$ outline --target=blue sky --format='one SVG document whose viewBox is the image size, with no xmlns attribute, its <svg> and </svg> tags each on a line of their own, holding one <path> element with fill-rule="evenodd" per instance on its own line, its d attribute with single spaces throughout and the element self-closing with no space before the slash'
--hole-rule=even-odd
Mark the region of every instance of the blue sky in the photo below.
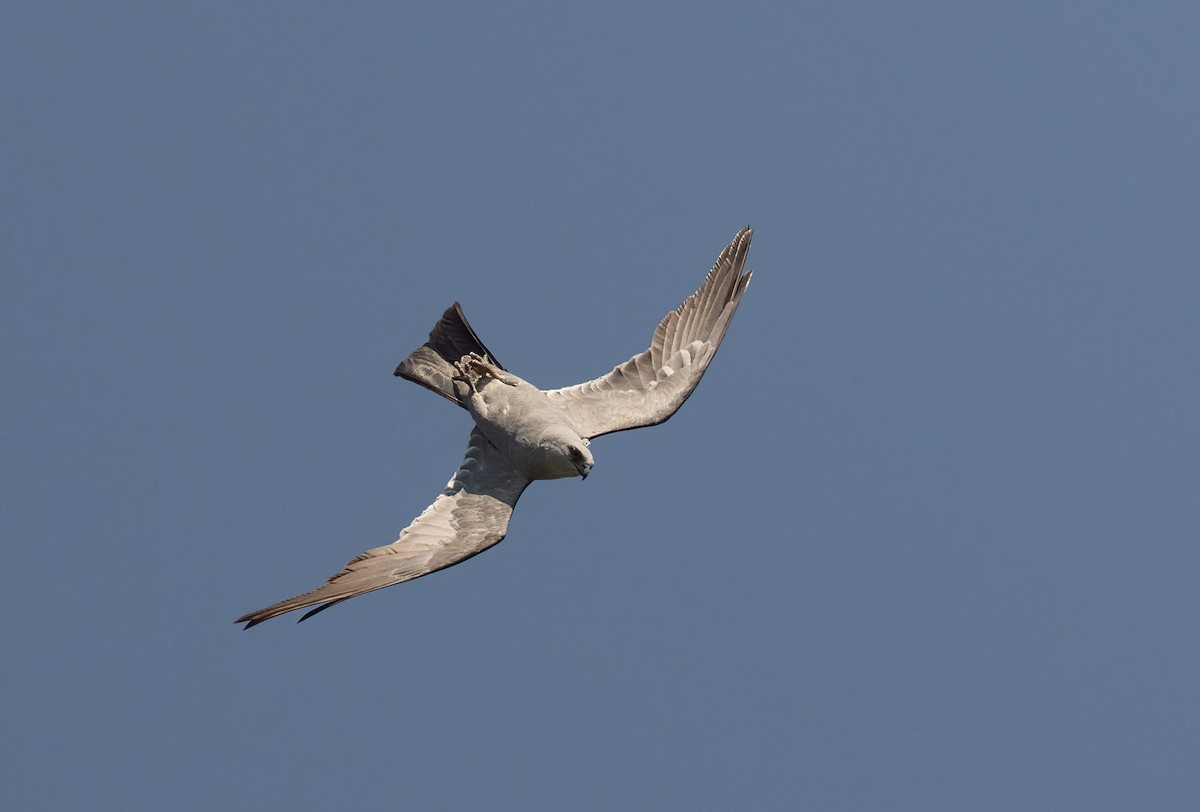
<svg viewBox="0 0 1200 812">
<path fill-rule="evenodd" d="M 0 11 L 0 521 L 6 569 L 0 806 L 13 809 L 805 809 L 840 810 L 1184 809 L 1198 806 L 1200 514 L 1200 235 L 1200 14 L 1192 4 L 1025 3 L 597 4 L 26 3 Z M 455 298 L 506 366 L 545 388 L 597 376 L 645 347 L 656 321 L 694 289 L 718 252 L 743 224 L 755 226 L 754 280 L 716 362 L 687 406 L 665 426 L 599 439 L 589 480 L 538 483 L 523 496 L 505 543 L 460 567 L 350 602 L 296 627 L 288 617 L 242 633 L 236 616 L 314 586 L 356 552 L 388 542 L 438 493 L 465 449 L 467 415 L 390 373 Z"/>
</svg>

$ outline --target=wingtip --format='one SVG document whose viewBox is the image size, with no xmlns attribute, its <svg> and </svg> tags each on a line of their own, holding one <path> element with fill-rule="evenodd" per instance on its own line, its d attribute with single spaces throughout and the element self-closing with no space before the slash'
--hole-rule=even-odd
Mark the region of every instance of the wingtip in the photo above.
<svg viewBox="0 0 1200 812">
<path fill-rule="evenodd" d="M 754 234 L 753 229 L 748 225 L 737 232 L 734 237 L 722 252 L 718 259 L 717 266 L 724 262 L 730 262 L 739 266 L 744 263 L 751 245 Z"/>
<path fill-rule="evenodd" d="M 263 616 L 263 610 L 258 611 L 245 614 L 233 622 L 237 624 L 245 623 L 243 630 L 247 630 L 269 619 L 274 615 Z"/>
</svg>

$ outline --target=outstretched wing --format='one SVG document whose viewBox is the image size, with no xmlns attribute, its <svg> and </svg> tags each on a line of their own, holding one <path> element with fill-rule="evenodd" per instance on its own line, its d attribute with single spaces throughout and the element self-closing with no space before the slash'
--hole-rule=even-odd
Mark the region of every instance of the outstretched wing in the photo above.
<svg viewBox="0 0 1200 812">
<path fill-rule="evenodd" d="M 571 416 L 581 436 L 590 438 L 618 431 L 663 423 L 679 409 L 697 385 L 718 348 L 751 277 L 751 272 L 741 273 L 754 232 L 747 227 L 741 230 L 721 254 L 698 290 L 662 320 L 654 332 L 650 347 L 602 377 L 570 387 L 547 391 L 546 396 Z"/>
<path fill-rule="evenodd" d="M 529 481 L 515 470 L 476 427 L 472 432 L 465 458 L 441 495 L 401 533 L 395 543 L 369 550 L 355 557 L 317 589 L 245 615 L 235 622 L 247 622 L 247 629 L 275 616 L 319 604 L 301 620 L 336 603 L 365 593 L 410 580 L 456 564 L 489 548 L 504 539 L 513 508 Z"/>
</svg>

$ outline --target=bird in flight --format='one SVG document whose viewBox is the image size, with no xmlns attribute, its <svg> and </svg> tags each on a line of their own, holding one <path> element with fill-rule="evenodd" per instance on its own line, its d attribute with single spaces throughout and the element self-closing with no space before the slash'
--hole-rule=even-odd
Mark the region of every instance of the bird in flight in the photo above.
<svg viewBox="0 0 1200 812">
<path fill-rule="evenodd" d="M 662 423 L 672 416 L 692 393 L 718 349 L 751 278 L 751 271 L 742 272 L 753 233 L 747 226 L 723 251 L 697 291 L 663 318 L 655 330 L 649 348 L 599 378 L 569 387 L 543 391 L 506 370 L 475 334 L 457 302 L 447 309 L 430 333 L 429 340 L 401 362 L 394 374 L 426 387 L 468 411 L 475 422 L 464 459 L 442 493 L 391 544 L 361 552 L 317 589 L 239 617 L 247 629 L 278 615 L 314 606 L 300 620 L 350 598 L 407 581 L 465 561 L 503 540 L 517 499 L 532 481 L 588 475 L 594 463 L 589 440 L 605 434 Z"/>
</svg>

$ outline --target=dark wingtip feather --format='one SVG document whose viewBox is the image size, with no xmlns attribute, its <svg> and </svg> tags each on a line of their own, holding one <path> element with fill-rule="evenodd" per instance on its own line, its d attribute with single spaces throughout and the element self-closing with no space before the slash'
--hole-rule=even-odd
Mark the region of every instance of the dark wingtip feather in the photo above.
<svg viewBox="0 0 1200 812">
<path fill-rule="evenodd" d="M 296 623 L 300 623 L 316 614 L 337 604 L 347 599 L 342 597 L 342 599 L 334 600 L 320 605 L 306 612 Z"/>
</svg>

